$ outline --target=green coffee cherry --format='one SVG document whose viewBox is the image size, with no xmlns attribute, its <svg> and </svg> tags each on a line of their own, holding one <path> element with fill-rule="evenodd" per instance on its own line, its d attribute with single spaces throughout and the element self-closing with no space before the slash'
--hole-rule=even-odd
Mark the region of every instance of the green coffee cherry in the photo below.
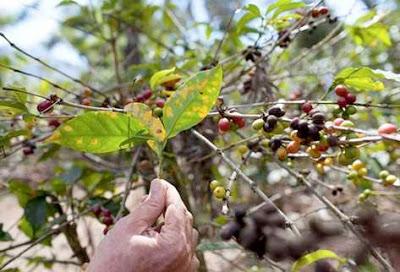
<svg viewBox="0 0 400 272">
<path fill-rule="evenodd" d="M 249 147 L 248 149 L 247 145 L 239 145 L 238 148 L 239 153 L 243 155 L 247 153 L 249 151 Z"/>
<path fill-rule="evenodd" d="M 219 181 L 215 180 L 212 180 L 209 185 L 209 186 L 212 192 L 213 191 L 214 191 L 215 188 L 221 185 Z"/>
<path fill-rule="evenodd" d="M 156 117 L 162 117 L 163 113 L 163 109 L 159 107 L 157 107 L 153 109 L 153 112 Z"/>
<path fill-rule="evenodd" d="M 379 175 L 380 179 L 385 180 L 387 176 L 391 175 L 390 174 L 389 171 L 385 170 L 381 170 L 383 171 L 380 171 Z"/>
<path fill-rule="evenodd" d="M 214 197 L 218 199 L 223 199 L 225 196 L 226 191 L 225 191 L 224 187 L 220 186 L 217 186 L 213 191 Z"/>
<path fill-rule="evenodd" d="M 392 185 L 397 181 L 397 177 L 394 175 L 389 175 L 385 178 L 384 183 L 384 185 L 387 186 Z"/>
<path fill-rule="evenodd" d="M 260 118 L 261 119 L 255 119 L 257 120 L 253 121 L 252 126 L 253 129 L 257 131 L 263 128 L 264 122 L 264 120 Z"/>
</svg>

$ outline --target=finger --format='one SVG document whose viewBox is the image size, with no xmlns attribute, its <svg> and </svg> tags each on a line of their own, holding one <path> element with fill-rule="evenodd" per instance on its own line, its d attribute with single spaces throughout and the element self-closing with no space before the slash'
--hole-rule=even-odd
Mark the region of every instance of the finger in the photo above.
<svg viewBox="0 0 400 272">
<path fill-rule="evenodd" d="M 154 224 L 160 216 L 164 210 L 166 205 L 166 197 L 167 187 L 165 182 L 161 180 L 155 179 L 151 183 L 149 195 L 147 197 L 142 203 L 127 216 L 125 220 L 128 224 L 132 224 L 136 231 L 142 231 L 148 227 Z"/>
<path fill-rule="evenodd" d="M 171 184 L 165 181 L 164 181 L 166 185 L 167 189 L 166 204 L 167 206 L 171 204 L 173 204 L 177 206 L 177 207 L 182 206 L 186 211 L 187 209 L 178 192 L 175 187 Z"/>
<path fill-rule="evenodd" d="M 192 267 L 191 271 L 198 271 L 198 270 L 200 266 L 200 262 L 196 256 L 195 255 L 192 259 L 191 269 Z"/>
<path fill-rule="evenodd" d="M 177 241 L 186 243 L 187 240 L 185 228 L 185 210 L 181 207 L 177 207 L 173 204 L 168 206 L 166 211 L 165 216 L 164 226 L 161 228 L 160 237 L 164 242 L 173 243 Z"/>
<path fill-rule="evenodd" d="M 193 228 L 192 235 L 192 248 L 193 254 L 195 254 L 198 242 L 199 234 L 197 230 Z"/>
<path fill-rule="evenodd" d="M 191 213 L 187 211 L 185 213 L 185 223 L 186 221 L 185 227 L 186 235 L 189 241 L 191 242 L 192 238 L 193 230 L 193 217 Z"/>
</svg>

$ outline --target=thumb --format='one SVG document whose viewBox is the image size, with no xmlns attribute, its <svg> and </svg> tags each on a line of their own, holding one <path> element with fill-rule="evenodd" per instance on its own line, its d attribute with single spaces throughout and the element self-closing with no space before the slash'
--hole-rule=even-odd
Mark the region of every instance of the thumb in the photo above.
<svg viewBox="0 0 400 272">
<path fill-rule="evenodd" d="M 144 229 L 154 224 L 163 212 L 165 208 L 166 202 L 166 195 L 167 187 L 165 181 L 156 179 L 151 182 L 150 190 L 149 194 L 145 200 L 129 215 L 130 219 L 134 221 L 136 226 L 140 226 Z"/>
</svg>

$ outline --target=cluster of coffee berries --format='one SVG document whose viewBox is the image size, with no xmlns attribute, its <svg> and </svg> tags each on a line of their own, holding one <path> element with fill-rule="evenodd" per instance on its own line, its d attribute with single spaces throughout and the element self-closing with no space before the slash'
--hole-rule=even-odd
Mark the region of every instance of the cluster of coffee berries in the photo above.
<svg viewBox="0 0 400 272">
<path fill-rule="evenodd" d="M 362 203 L 363 202 L 369 198 L 373 193 L 370 189 L 364 189 L 362 193 L 359 195 L 358 200 L 358 201 Z"/>
<path fill-rule="evenodd" d="M 246 119 L 240 116 L 233 116 L 231 117 L 222 117 L 218 122 L 218 132 L 222 134 L 231 130 L 235 130 L 236 129 L 245 127 L 246 123 Z"/>
<path fill-rule="evenodd" d="M 23 146 L 22 151 L 25 156 L 28 156 L 34 154 L 35 148 L 36 150 L 36 145 L 33 143 L 29 141 L 25 141 L 27 142 L 24 142 Z"/>
<path fill-rule="evenodd" d="M 395 175 L 391 174 L 390 173 L 390 172 L 386 170 L 382 170 L 379 174 L 379 178 L 381 179 L 384 186 L 390 186 L 394 184 L 398 179 Z"/>
<path fill-rule="evenodd" d="M 133 102 L 144 103 L 152 107 L 153 113 L 156 117 L 161 117 L 163 112 L 162 108 L 164 107 L 165 103 L 165 99 L 161 97 L 157 97 L 157 96 L 153 94 L 152 90 L 148 88 L 146 88 L 140 92 L 133 100 L 129 98 L 125 100 L 125 105 L 126 105 Z"/>
<path fill-rule="evenodd" d="M 42 101 L 37 105 L 37 110 L 40 114 L 44 114 L 51 113 L 53 110 L 56 103 L 60 102 L 60 98 L 56 95 L 51 95 L 50 98 Z"/>
<path fill-rule="evenodd" d="M 254 120 L 252 124 L 252 128 L 257 131 L 261 130 L 262 129 L 266 132 L 271 132 L 277 127 L 279 118 L 285 116 L 285 111 L 280 107 L 276 106 L 269 109 L 266 114 L 264 114 L 262 118 Z"/>
<path fill-rule="evenodd" d="M 247 62 L 248 61 L 254 62 L 258 60 L 262 55 L 262 54 L 259 47 L 255 46 L 248 46 L 242 53 L 242 54 Z"/>
<path fill-rule="evenodd" d="M 210 182 L 209 186 L 211 190 L 212 191 L 215 198 L 221 200 L 225 198 L 226 191 L 224 187 L 223 187 L 219 181 L 215 180 L 214 180 Z"/>
<path fill-rule="evenodd" d="M 350 171 L 347 176 L 347 178 L 357 185 L 362 178 L 367 175 L 368 171 L 365 165 L 361 160 L 357 159 L 356 160 L 352 162 L 352 164 L 348 166 Z"/>
<path fill-rule="evenodd" d="M 233 238 L 246 249 L 255 253 L 259 257 L 267 256 L 274 261 L 296 260 L 307 253 L 317 249 L 319 242 L 327 238 L 338 235 L 342 233 L 342 228 L 338 225 L 324 222 L 318 219 L 310 220 L 309 225 L 310 233 L 301 238 L 297 237 L 290 237 L 285 229 L 287 227 L 285 219 L 277 211 L 272 205 L 266 204 L 254 213 L 247 215 L 246 209 L 237 207 L 234 211 L 234 219 L 222 227 L 220 235 L 223 240 L 228 240 Z"/>
<path fill-rule="evenodd" d="M 91 206 L 91 210 L 98 219 L 105 225 L 106 225 L 105 229 L 103 230 L 103 234 L 106 235 L 111 228 L 111 227 L 114 223 L 114 219 L 110 210 L 97 204 L 92 207 Z"/>
<path fill-rule="evenodd" d="M 316 18 L 323 16 L 328 16 L 329 14 L 329 9 L 325 6 L 320 6 L 322 7 L 317 7 L 312 9 L 311 12 L 311 17 Z"/>
<path fill-rule="evenodd" d="M 357 108 L 353 105 L 356 101 L 356 96 L 349 92 L 347 88 L 343 85 L 337 85 L 335 88 L 335 92 L 338 97 L 337 101 L 337 105 L 339 106 L 333 113 L 337 115 L 341 113 L 344 119 L 348 119 L 349 117 L 357 112 Z"/>
<path fill-rule="evenodd" d="M 388 123 L 384 123 L 386 124 L 382 124 L 378 129 L 378 134 L 380 135 L 393 134 L 397 132 L 397 128 L 394 124 Z"/>
</svg>

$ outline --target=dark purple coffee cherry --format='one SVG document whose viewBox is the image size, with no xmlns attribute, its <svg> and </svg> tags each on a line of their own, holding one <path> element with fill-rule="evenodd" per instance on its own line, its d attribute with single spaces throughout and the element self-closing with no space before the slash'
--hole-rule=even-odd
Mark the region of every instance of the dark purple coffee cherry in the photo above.
<svg viewBox="0 0 400 272">
<path fill-rule="evenodd" d="M 277 124 L 278 120 L 278 118 L 277 117 L 273 115 L 269 115 L 266 120 L 266 121 L 271 127 L 275 128 Z"/>
<path fill-rule="evenodd" d="M 273 138 L 269 143 L 269 145 L 272 151 L 274 151 L 278 150 L 278 148 L 282 146 L 282 142 L 281 139 L 277 138 Z"/>
<path fill-rule="evenodd" d="M 293 118 L 290 124 L 290 128 L 292 128 L 294 130 L 298 130 L 300 121 L 300 118 L 296 117 L 294 118 Z"/>
<path fill-rule="evenodd" d="M 324 124 L 325 120 L 325 115 L 322 113 L 317 113 L 313 115 L 312 118 L 312 122 L 315 124 L 320 124 L 318 125 Z"/>
<path fill-rule="evenodd" d="M 232 221 L 225 225 L 221 228 L 220 235 L 221 239 L 226 240 L 228 240 L 232 238 L 233 237 L 238 237 L 239 233 L 240 233 L 241 225 L 238 223 L 234 221 Z"/>
<path fill-rule="evenodd" d="M 285 115 L 285 111 L 284 111 L 278 106 L 273 106 L 275 107 L 272 107 L 268 110 L 268 114 L 271 115 L 273 115 L 277 117 L 281 117 Z"/>
<path fill-rule="evenodd" d="M 333 147 L 338 145 L 339 141 L 338 137 L 331 135 L 330 134 L 327 139 L 329 146 Z"/>
</svg>

